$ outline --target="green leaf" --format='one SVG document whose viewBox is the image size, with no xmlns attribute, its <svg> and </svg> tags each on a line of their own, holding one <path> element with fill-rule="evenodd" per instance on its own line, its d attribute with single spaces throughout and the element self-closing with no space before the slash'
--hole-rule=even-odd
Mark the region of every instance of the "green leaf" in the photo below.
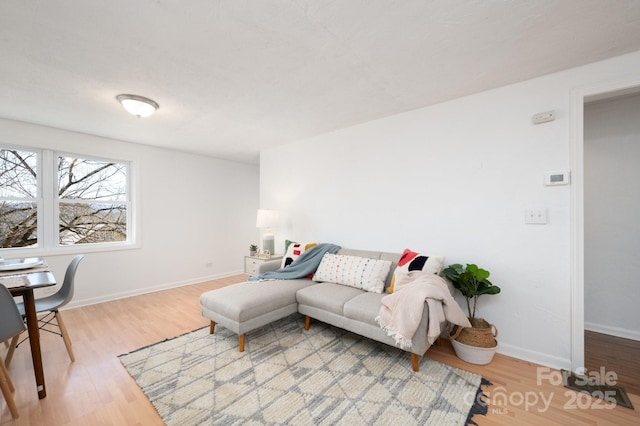
<svg viewBox="0 0 640 426">
<path fill-rule="evenodd" d="M 476 292 L 478 296 L 484 294 L 497 294 L 500 292 L 500 288 L 496 286 L 493 286 L 490 282 L 486 281 L 479 284 L 476 290 Z"/>
<path fill-rule="evenodd" d="M 478 268 L 477 272 L 476 270 L 476 277 L 479 281 L 483 281 L 487 279 L 490 275 L 489 271 L 486 270 L 481 268 Z"/>
</svg>

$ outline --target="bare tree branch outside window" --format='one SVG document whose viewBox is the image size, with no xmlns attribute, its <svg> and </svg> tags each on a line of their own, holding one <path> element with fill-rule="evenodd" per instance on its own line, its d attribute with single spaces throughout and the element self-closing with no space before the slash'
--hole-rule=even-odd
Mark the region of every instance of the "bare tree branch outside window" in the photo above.
<svg viewBox="0 0 640 426">
<path fill-rule="evenodd" d="M 58 242 L 63 245 L 127 241 L 127 168 L 125 164 L 113 162 L 64 157 L 58 157 L 57 162 L 57 192 L 59 212 Z M 2 248 L 19 247 L 32 247 L 38 245 L 37 211 L 38 205 L 37 153 L 28 151 L 7 150 L 3 148 L 0 155 L 0 242 Z"/>
<path fill-rule="evenodd" d="M 59 157 L 58 162 L 59 230 L 59 244 L 64 245 L 123 241 L 127 240 L 127 214 L 125 202 L 127 198 L 126 168 L 124 164 L 75 158 Z"/>
<path fill-rule="evenodd" d="M 38 195 L 37 186 L 37 156 L 36 152 L 1 149 L 0 154 L 0 236 L 2 248 L 13 247 L 22 247 L 37 246 L 37 199 Z"/>
</svg>

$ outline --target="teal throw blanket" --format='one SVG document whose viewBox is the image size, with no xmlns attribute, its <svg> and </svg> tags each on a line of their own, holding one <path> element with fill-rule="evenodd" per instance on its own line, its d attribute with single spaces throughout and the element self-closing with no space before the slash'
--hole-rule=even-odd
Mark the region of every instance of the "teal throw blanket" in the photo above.
<svg viewBox="0 0 640 426">
<path fill-rule="evenodd" d="M 256 276 L 249 277 L 249 281 L 257 281 L 283 279 L 293 279 L 302 278 L 314 273 L 317 269 L 325 253 L 330 253 L 334 254 L 338 252 L 341 247 L 337 245 L 328 243 L 322 243 L 312 247 L 303 253 L 292 263 L 289 266 L 272 271 L 265 272 Z"/>
</svg>

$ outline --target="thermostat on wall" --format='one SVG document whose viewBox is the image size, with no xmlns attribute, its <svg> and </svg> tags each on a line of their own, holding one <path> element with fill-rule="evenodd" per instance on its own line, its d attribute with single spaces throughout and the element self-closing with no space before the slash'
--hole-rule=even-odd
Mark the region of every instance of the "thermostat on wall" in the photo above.
<svg viewBox="0 0 640 426">
<path fill-rule="evenodd" d="M 565 185 L 569 184 L 570 178 L 570 171 L 559 171 L 557 172 L 551 172 L 545 173 L 544 178 L 544 185 L 546 186 Z"/>
</svg>

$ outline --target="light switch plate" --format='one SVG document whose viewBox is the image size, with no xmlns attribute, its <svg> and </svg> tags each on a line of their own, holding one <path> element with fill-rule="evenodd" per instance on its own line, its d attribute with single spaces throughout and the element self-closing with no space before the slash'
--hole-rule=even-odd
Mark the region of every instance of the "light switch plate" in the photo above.
<svg viewBox="0 0 640 426">
<path fill-rule="evenodd" d="M 524 220 L 525 224 L 547 224 L 547 208 L 526 208 L 524 212 Z"/>
</svg>

